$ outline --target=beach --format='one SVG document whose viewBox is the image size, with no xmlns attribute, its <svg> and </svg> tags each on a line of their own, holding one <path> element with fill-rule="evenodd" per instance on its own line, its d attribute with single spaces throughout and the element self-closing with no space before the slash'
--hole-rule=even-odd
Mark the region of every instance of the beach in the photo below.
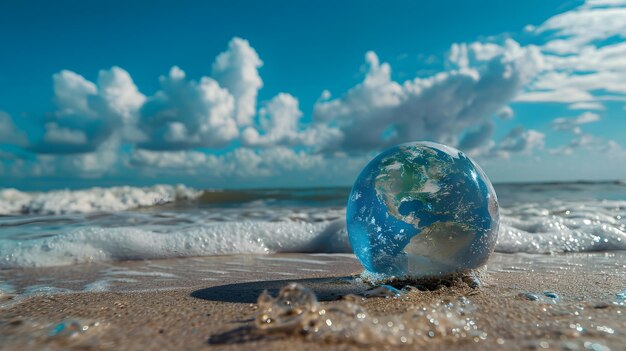
<svg viewBox="0 0 626 351">
<path fill-rule="evenodd" d="M 626 287 L 626 253 L 616 252 L 552 255 L 494 254 L 482 275 L 480 288 L 459 282 L 421 290 L 412 290 L 397 297 L 361 297 L 367 285 L 357 279 L 362 268 L 352 255 L 307 254 L 241 255 L 147 261 L 126 261 L 77 265 L 72 267 L 24 268 L 1 271 L 3 279 L 12 277 L 14 294 L 6 292 L 2 295 L 0 337 L 5 350 L 70 349 L 74 350 L 217 349 L 231 350 L 322 349 L 356 350 L 361 349 L 388 349 L 392 346 L 375 338 L 366 342 L 348 338 L 335 340 L 327 335 L 321 338 L 298 330 L 269 332 L 256 328 L 254 320 L 259 312 L 256 302 L 259 294 L 265 289 L 275 296 L 280 288 L 291 282 L 299 283 L 315 292 L 322 306 L 346 303 L 342 297 L 350 294 L 360 296 L 352 300 L 366 310 L 371 317 L 383 318 L 401 315 L 409 310 L 466 297 L 472 307 L 466 315 L 477 326 L 472 335 L 460 336 L 447 335 L 415 339 L 406 349 L 421 347 L 438 350 L 556 349 L 561 350 L 625 350 L 626 304 L 620 297 Z M 48 287 L 40 291 L 32 287 L 43 283 Z M 32 290 L 24 293 L 25 286 Z"/>
<path fill-rule="evenodd" d="M 623 182 L 590 183 L 496 184 L 500 205 L 500 226 L 495 250 L 484 268 L 452 279 L 404 282 L 390 281 L 389 286 L 377 290 L 361 278 L 363 268 L 352 252 L 346 229 L 345 208 L 347 188 L 239 190 L 201 190 L 180 186 L 128 187 L 30 192 L 7 190 L 0 192 L 0 334 L 1 350 L 69 350 L 221 349 L 230 350 L 323 349 L 358 350 L 364 349 L 505 350 L 551 349 L 560 350 L 625 350 L 626 321 L 626 187 Z"/>
<path fill-rule="evenodd" d="M 626 4 L 626 0 L 439 2 L 398 1 L 370 3 L 274 1 L 154 1 L 41 1 L 0 1 L 0 44 L 5 60 L 0 71 L 0 351 L 173 350 L 289 351 L 294 350 L 515 350 L 626 351 Z"/>
</svg>

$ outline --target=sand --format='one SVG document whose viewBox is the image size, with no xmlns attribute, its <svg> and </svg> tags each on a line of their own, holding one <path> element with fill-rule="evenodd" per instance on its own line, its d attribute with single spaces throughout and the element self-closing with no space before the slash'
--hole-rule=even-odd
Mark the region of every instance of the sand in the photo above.
<svg viewBox="0 0 626 351">
<path fill-rule="evenodd" d="M 626 305 L 615 294 L 626 290 L 626 252 L 609 254 L 587 254 L 544 256 L 495 254 L 490 261 L 480 287 L 473 288 L 463 283 L 423 291 L 415 290 L 396 298 L 360 298 L 355 301 L 373 315 L 382 318 L 403 313 L 411 309 L 465 296 L 475 308 L 469 315 L 484 337 L 437 337 L 405 346 L 391 346 L 379 343 L 363 345 L 351 341 L 331 342 L 300 334 L 260 333 L 253 324 L 258 311 L 256 298 L 265 288 L 274 294 L 289 282 L 297 282 L 315 291 L 323 306 L 340 303 L 335 300 L 347 294 L 361 294 L 365 286 L 354 281 L 353 276 L 362 270 L 357 261 L 350 255 L 304 255 L 236 256 L 78 265 L 70 268 L 23 269 L 0 272 L 1 277 L 12 284 L 17 294 L 3 294 L 0 310 L 0 350 L 145 350 L 149 349 L 294 350 L 428 349 L 433 350 L 522 350 L 530 349 L 599 350 L 626 350 Z M 41 292 L 24 296 L 19 294 L 28 287 Z M 558 300 L 545 296 L 546 291 L 557 293 Z M 532 302 L 526 295 L 533 292 L 539 299 Z M 42 292 L 45 287 L 55 286 L 57 291 Z"/>
</svg>

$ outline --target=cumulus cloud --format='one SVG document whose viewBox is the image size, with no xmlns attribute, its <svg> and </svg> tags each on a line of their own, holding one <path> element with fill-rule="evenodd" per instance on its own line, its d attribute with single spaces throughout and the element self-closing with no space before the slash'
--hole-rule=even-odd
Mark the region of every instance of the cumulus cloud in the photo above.
<svg viewBox="0 0 626 351">
<path fill-rule="evenodd" d="M 20 146 L 26 144 L 27 140 L 25 133 L 16 128 L 10 115 L 0 110 L 0 144 L 11 144 Z"/>
<path fill-rule="evenodd" d="M 82 177 L 99 177 L 105 174 L 115 174 L 119 170 L 114 167 L 117 163 L 119 159 L 119 141 L 114 138 L 102 144 L 95 152 L 69 156 L 57 156 L 56 174 L 76 174 Z"/>
<path fill-rule="evenodd" d="M 145 140 L 139 143 L 139 147 L 152 150 L 185 150 L 200 147 L 222 148 L 240 137 L 241 129 L 251 124 L 256 112 L 256 106 L 258 91 L 263 85 L 258 70 L 263 64 L 255 50 L 250 45 L 248 41 L 240 38 L 233 38 L 230 42 L 227 50 L 219 54 L 212 65 L 212 77 L 201 77 L 199 81 L 187 79 L 184 71 L 176 66 L 171 69 L 169 75 L 160 78 L 161 90 L 148 99 L 141 109 L 138 127 L 144 134 Z M 280 118 L 285 114 L 280 112 L 276 116 L 278 125 L 274 128 L 271 136 L 258 137 L 257 129 L 250 128 L 244 131 L 244 143 L 248 140 L 250 145 L 265 144 L 271 141 L 279 141 L 287 132 L 280 135 L 280 128 L 288 126 L 279 124 L 288 121 Z"/>
<path fill-rule="evenodd" d="M 99 71 L 98 84 L 99 89 L 98 98 L 93 101 L 94 108 L 101 111 L 114 118 L 118 119 L 125 125 L 129 125 L 135 123 L 138 116 L 137 112 L 147 99 L 137 88 L 128 72 L 118 67 L 114 67 L 109 70 Z"/>
<path fill-rule="evenodd" d="M 259 71 L 263 63 L 255 49 L 245 39 L 233 38 L 212 64 L 210 77 L 188 78 L 182 69 L 174 66 L 167 75 L 160 77 L 160 90 L 148 97 L 140 92 L 127 72 L 118 67 L 101 71 L 95 83 L 74 72 L 65 70 L 53 75 L 55 110 L 42 120 L 40 137 L 26 148 L 34 152 L 33 161 L 17 159 L 9 167 L 17 172 L 30 170 L 31 174 L 53 174 L 57 172 L 73 172 L 86 176 L 96 176 L 122 167 L 159 172 L 182 172 L 220 177 L 270 177 L 285 173 L 314 175 L 318 170 L 353 165 L 357 170 L 371 154 L 387 146 L 412 140 L 431 140 L 454 145 L 475 156 L 508 158 L 515 154 L 529 155 L 544 148 L 546 135 L 537 130 L 515 127 L 498 141 L 494 140 L 497 119 L 508 120 L 514 117 L 510 103 L 556 102 L 566 104 L 569 109 L 588 111 L 575 118 L 556 118 L 551 124 L 552 129 L 571 133 L 572 141 L 549 152 L 568 154 L 580 147 L 617 150 L 620 145 L 614 141 L 606 142 L 582 132 L 582 126 L 600 118 L 589 110 L 603 110 L 605 101 L 626 101 L 626 41 L 626 26 L 626 2 L 613 0 L 588 1 L 577 9 L 553 17 L 540 25 L 526 27 L 526 35 L 548 40 L 541 46 L 522 45 L 511 39 L 458 43 L 451 46 L 442 72 L 401 82 L 392 79 L 392 67 L 373 52 L 365 53 L 364 80 L 347 90 L 334 95 L 325 89 L 314 106 L 309 120 L 307 106 L 302 107 L 297 97 L 283 92 L 257 107 L 258 92 L 264 86 Z M 8 115 L 0 113 L 0 143 L 26 145 L 26 137 L 18 132 Z M 209 153 L 202 148 L 231 148 L 235 149 L 219 155 Z"/>
<path fill-rule="evenodd" d="M 217 56 L 212 68 L 214 78 L 202 77 L 197 81 L 186 79 L 184 71 L 174 66 L 168 75 L 160 79 L 161 89 L 148 99 L 138 90 L 128 72 L 118 67 L 100 71 L 97 84 L 72 71 L 65 70 L 53 75 L 55 112 L 49 115 L 43 126 L 42 138 L 29 147 L 35 153 L 75 153 L 80 154 L 94 152 L 104 143 L 115 137 L 121 142 L 137 143 L 139 147 L 157 150 L 188 149 L 198 147 L 223 147 L 239 136 L 239 126 L 249 125 L 256 112 L 257 91 L 263 86 L 257 69 L 263 65 L 256 52 L 245 39 L 235 38 L 229 43 L 228 49 Z"/>
<path fill-rule="evenodd" d="M 582 126 L 586 124 L 596 122 L 600 120 L 600 115 L 590 112 L 585 112 L 578 116 L 574 117 L 560 117 L 553 120 L 551 124 L 553 130 L 566 132 L 572 135 L 572 139 L 566 144 L 549 150 L 551 154 L 569 155 L 573 154 L 576 149 L 583 149 L 614 153 L 617 145 L 612 140 L 605 141 L 601 138 L 583 132 Z"/>
<path fill-rule="evenodd" d="M 262 136 L 257 129 L 250 127 L 245 130 L 242 136 L 242 141 L 247 145 L 254 146 L 267 145 L 294 144 L 298 138 L 298 134 L 299 120 L 303 114 L 299 107 L 299 103 L 298 99 L 289 94 L 281 93 L 276 96 L 263 108 L 259 111 L 260 119 L 260 130 L 264 132 Z"/>
<path fill-rule="evenodd" d="M 91 116 L 92 113 L 89 104 L 88 98 L 97 94 L 97 87 L 94 83 L 87 80 L 82 76 L 74 72 L 67 70 L 63 70 L 53 75 L 54 101 L 58 109 L 56 115 L 80 115 Z"/>
<path fill-rule="evenodd" d="M 228 50 L 218 55 L 212 67 L 212 76 L 218 81 L 220 85 L 228 90 L 235 100 L 235 115 L 238 125 L 243 126 L 251 124 L 253 116 L 256 114 L 256 103 L 258 91 L 263 86 L 263 82 L 258 72 L 258 70 L 263 64 L 254 48 L 252 48 L 247 40 L 235 37 L 230 42 L 228 46 Z"/>
<path fill-rule="evenodd" d="M 360 170 L 372 155 L 366 155 L 358 157 L 350 157 L 344 156 L 328 157 L 303 151 L 298 151 L 285 147 L 275 147 L 256 150 L 244 148 L 240 148 L 221 155 L 215 155 L 193 150 L 164 152 L 147 150 L 136 150 L 130 156 L 127 162 L 128 166 L 147 171 L 148 175 L 158 173 L 167 173 L 195 175 L 200 174 L 216 179 L 228 180 L 245 179 L 256 181 L 265 181 L 281 175 L 289 174 L 296 183 L 305 180 L 316 182 L 321 180 L 339 182 Z"/>
<path fill-rule="evenodd" d="M 140 112 L 139 129 L 146 135 L 147 139 L 139 144 L 139 147 L 156 150 L 164 150 L 187 149 L 195 147 L 222 147 L 237 137 L 239 133 L 234 116 L 235 102 L 233 96 L 213 79 L 208 77 L 202 77 L 199 82 L 187 79 L 184 71 L 177 67 L 172 67 L 168 76 L 160 77 L 161 89 L 143 105 Z"/>
<path fill-rule="evenodd" d="M 363 164 L 368 156 L 386 146 L 412 140 L 433 140 L 455 145 L 474 154 L 490 155 L 499 146 L 499 153 L 528 152 L 534 148 L 533 130 L 516 136 L 519 140 L 516 148 L 508 139 L 498 145 L 491 140 L 495 127 L 492 118 L 510 119 L 514 113 L 508 103 L 542 66 L 542 59 L 534 46 L 523 47 L 511 39 L 500 44 L 486 43 L 455 44 L 450 48 L 448 70 L 426 78 L 418 78 L 400 83 L 392 80 L 390 64 L 381 61 L 373 51 L 365 54 L 366 72 L 362 82 L 335 98 L 325 90 L 313 108 L 312 121 L 304 123 L 298 98 L 282 92 L 256 110 L 257 91 L 264 85 L 257 71 L 263 64 L 256 52 L 245 39 L 233 38 L 226 51 L 217 56 L 212 67 L 212 77 L 188 78 L 183 70 L 174 65 L 167 76 L 160 77 L 160 89 L 148 98 L 138 90 L 128 72 L 116 67 L 100 72 L 96 84 L 78 74 L 65 70 L 53 75 L 55 111 L 44 121 L 41 139 L 28 148 L 36 153 L 35 162 L 25 161 L 15 162 L 14 169 L 39 174 L 71 172 L 81 176 L 96 176 L 123 167 L 164 171 L 210 174 L 221 177 L 272 176 L 282 172 L 295 172 L 333 167 L 339 170 L 346 164 Z M 197 149 L 226 147 L 241 144 L 229 153 L 218 156 Z M 131 143 L 130 156 L 120 158 L 120 147 Z"/>
<path fill-rule="evenodd" d="M 138 90 L 128 72 L 118 67 L 99 71 L 97 84 L 89 81 L 80 75 L 70 71 L 65 70 L 53 75 L 54 101 L 57 108 L 55 112 L 49 116 L 44 128 L 42 139 L 34 143 L 30 148 L 38 153 L 80 153 L 93 152 L 101 145 L 109 140 L 114 133 L 131 128 L 137 117 L 137 112 L 146 99 Z"/>
<path fill-rule="evenodd" d="M 452 46 L 450 57 L 455 68 L 428 78 L 417 78 L 400 84 L 391 80 L 391 67 L 386 63 L 380 63 L 375 53 L 370 52 L 365 56 L 368 68 L 364 81 L 351 89 L 337 99 L 321 100 L 314 107 L 314 120 L 318 123 L 326 123 L 339 131 L 339 139 L 325 146 L 327 150 L 358 151 L 377 149 L 393 144 L 414 140 L 432 140 L 455 145 L 460 134 L 478 125 L 487 126 L 491 118 L 506 107 L 508 102 L 524 87 L 541 67 L 542 59 L 536 47 L 522 47 L 514 40 L 507 40 L 503 45 L 489 44 L 457 44 Z M 475 134 L 472 143 L 467 138 L 464 145 L 475 147 L 480 146 L 476 141 L 487 142 L 486 138 L 478 140 Z M 488 127 L 483 127 L 483 136 L 485 131 Z"/>
<path fill-rule="evenodd" d="M 75 178 L 94 178 L 109 174 L 116 174 L 119 170 L 116 166 L 120 157 L 119 144 L 118 140 L 114 138 L 105 142 L 92 152 L 77 154 L 46 154 L 44 153 L 36 154 L 31 157 L 13 157 L 11 164 L 5 164 L 5 174 L 10 174 L 15 177 L 41 177 L 45 176 Z"/>
<path fill-rule="evenodd" d="M 79 145 L 87 143 L 87 137 L 83 131 L 79 130 L 74 130 L 60 126 L 56 123 L 52 122 L 45 125 L 45 133 L 43 139 L 45 143 L 54 144 L 74 144 Z"/>
<path fill-rule="evenodd" d="M 316 152 L 324 145 L 328 145 L 341 137 L 341 131 L 324 123 L 303 126 L 300 120 L 303 114 L 299 107 L 299 103 L 298 99 L 289 94 L 284 93 L 280 93 L 267 103 L 259 112 L 259 125 L 247 127 L 243 132 L 241 136 L 242 145 L 249 147 L 299 146 L 303 146 L 308 147 L 311 151 Z"/>
<path fill-rule="evenodd" d="M 509 133 L 502 138 L 497 145 L 492 148 L 490 152 L 498 156 L 505 158 L 509 158 L 512 153 L 521 153 L 526 155 L 530 155 L 534 149 L 540 149 L 544 147 L 545 143 L 545 134 L 542 133 L 536 130 L 527 130 L 522 127 L 516 127 L 509 131 Z"/>
<path fill-rule="evenodd" d="M 459 150 L 470 151 L 479 148 L 484 145 L 488 143 L 492 138 L 495 128 L 495 124 L 490 121 L 486 121 L 485 123 L 475 130 L 471 130 L 466 133 L 461 140 L 458 145 Z"/>
<path fill-rule="evenodd" d="M 601 141 L 589 134 L 577 134 L 570 142 L 566 144 L 550 150 L 548 151 L 553 154 L 567 155 L 571 155 L 576 149 L 581 148 L 588 148 L 595 147 L 599 149 L 602 149 Z"/>
<path fill-rule="evenodd" d="M 497 115 L 500 119 L 505 120 L 509 120 L 513 118 L 514 117 L 514 113 L 513 109 L 509 106 L 505 106 L 499 111 L 498 111 Z"/>
</svg>

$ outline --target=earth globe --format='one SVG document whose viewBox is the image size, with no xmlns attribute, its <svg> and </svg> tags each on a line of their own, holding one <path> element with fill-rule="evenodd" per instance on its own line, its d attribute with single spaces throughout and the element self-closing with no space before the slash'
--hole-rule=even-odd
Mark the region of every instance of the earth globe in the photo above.
<svg viewBox="0 0 626 351">
<path fill-rule="evenodd" d="M 495 248 L 499 224 L 499 210 L 497 198 L 491 183 L 480 167 L 469 157 L 462 152 L 446 145 L 430 142 L 413 142 L 395 146 L 382 152 L 367 164 L 354 183 L 347 205 L 346 222 L 350 243 L 355 254 L 368 273 L 407 278 L 433 276 L 470 270 L 484 265 Z"/>
</svg>

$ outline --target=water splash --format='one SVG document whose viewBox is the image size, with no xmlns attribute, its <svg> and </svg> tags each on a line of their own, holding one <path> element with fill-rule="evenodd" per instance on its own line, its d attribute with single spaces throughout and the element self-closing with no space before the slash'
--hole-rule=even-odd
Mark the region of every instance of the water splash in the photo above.
<svg viewBox="0 0 626 351">
<path fill-rule="evenodd" d="M 308 339 L 332 342 L 351 342 L 359 344 L 377 344 L 392 345 L 423 344 L 434 338 L 464 339 L 470 338 L 486 339 L 486 333 L 480 331 L 473 320 L 466 315 L 475 308 L 465 297 L 451 302 L 442 302 L 411 309 L 401 315 L 387 316 L 374 316 L 349 299 L 334 302 L 327 306 L 320 305 L 314 293 L 301 285 L 293 283 L 283 287 L 276 298 L 266 292 L 262 293 L 258 300 L 259 310 L 256 317 L 255 326 L 263 334 L 272 334 L 279 333 L 304 336 Z"/>
</svg>

